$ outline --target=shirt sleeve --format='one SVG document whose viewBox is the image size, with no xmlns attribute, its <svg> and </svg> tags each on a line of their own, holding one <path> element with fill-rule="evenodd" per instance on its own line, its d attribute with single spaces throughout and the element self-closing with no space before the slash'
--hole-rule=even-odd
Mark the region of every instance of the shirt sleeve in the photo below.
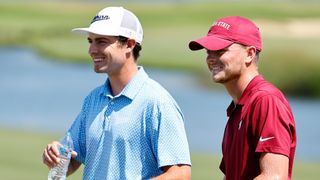
<svg viewBox="0 0 320 180">
<path fill-rule="evenodd" d="M 292 114 L 290 108 L 287 103 L 285 103 L 280 99 L 276 96 L 272 95 L 266 95 L 261 98 L 256 102 L 255 106 L 255 110 L 253 114 L 253 132 L 256 144 L 256 152 L 267 152 L 281 154 L 286 156 L 290 156 L 290 150 L 294 133 L 294 123 Z"/>
<path fill-rule="evenodd" d="M 77 155 L 75 158 L 78 162 L 83 163 L 85 162 L 86 152 L 86 148 L 85 150 L 86 144 L 85 122 L 86 118 L 86 112 L 88 101 L 89 98 L 87 97 L 84 101 L 82 108 L 80 112 L 69 129 L 70 134 L 71 133 L 74 144 L 74 151 L 78 152 L 77 153 Z"/>
<path fill-rule="evenodd" d="M 158 105 L 158 111 L 154 120 L 154 131 L 152 140 L 153 142 L 153 150 L 157 159 L 159 167 L 178 164 L 186 164 L 191 165 L 189 149 L 186 133 L 183 120 L 183 116 L 181 111 L 177 104 L 172 100 L 167 101 L 164 97 Z"/>
</svg>

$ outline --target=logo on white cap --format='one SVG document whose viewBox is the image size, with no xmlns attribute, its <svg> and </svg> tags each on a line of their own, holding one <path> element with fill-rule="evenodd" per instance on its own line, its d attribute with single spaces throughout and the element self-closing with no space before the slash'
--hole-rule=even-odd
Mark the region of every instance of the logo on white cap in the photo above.
<svg viewBox="0 0 320 180">
<path fill-rule="evenodd" d="M 76 28 L 72 30 L 73 32 L 86 33 L 91 33 L 108 36 L 122 36 L 133 39 L 137 42 L 141 44 L 143 39 L 143 30 L 138 18 L 131 12 L 127 10 L 122 7 L 107 7 L 98 12 L 98 13 L 92 20 L 89 27 L 85 28 Z"/>
<path fill-rule="evenodd" d="M 96 15 L 93 19 L 90 24 L 94 23 L 94 22 L 102 20 L 107 20 L 111 18 L 107 15 Z"/>
</svg>

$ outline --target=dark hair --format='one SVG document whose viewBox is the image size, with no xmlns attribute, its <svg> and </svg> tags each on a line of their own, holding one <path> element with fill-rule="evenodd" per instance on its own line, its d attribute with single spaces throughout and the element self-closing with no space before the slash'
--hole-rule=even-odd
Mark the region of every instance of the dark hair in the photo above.
<svg viewBox="0 0 320 180">
<path fill-rule="evenodd" d="M 258 49 L 256 52 L 256 59 L 258 62 L 260 55 L 260 51 Z"/>
<path fill-rule="evenodd" d="M 133 55 L 136 62 L 138 58 L 140 56 L 140 52 L 142 48 L 143 47 L 139 44 L 141 43 L 136 43 L 136 44 L 133 50 Z M 127 41 L 128 39 L 127 37 L 120 36 L 119 35 L 118 40 L 123 46 Z"/>
</svg>

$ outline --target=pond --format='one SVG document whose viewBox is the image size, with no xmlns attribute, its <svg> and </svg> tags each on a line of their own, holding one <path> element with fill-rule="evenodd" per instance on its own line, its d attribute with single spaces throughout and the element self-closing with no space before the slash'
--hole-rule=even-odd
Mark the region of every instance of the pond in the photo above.
<svg viewBox="0 0 320 180">
<path fill-rule="evenodd" d="M 93 88 L 104 83 L 107 75 L 101 74 L 96 74 L 92 69 L 91 65 L 78 65 L 58 62 L 39 56 L 33 49 L 11 48 L 0 48 L 0 126 L 8 128 L 21 129 L 43 132 L 62 133 L 70 126 L 80 109 L 84 98 Z M 185 123 L 191 150 L 193 152 L 207 152 L 220 154 L 221 150 L 221 141 L 225 124 L 227 120 L 226 115 L 226 108 L 229 104 L 231 99 L 225 91 L 202 87 L 198 82 L 194 74 L 186 71 L 177 71 L 158 69 L 145 68 L 150 77 L 158 81 L 169 91 L 179 104 L 185 116 Z M 320 125 L 320 120 L 319 116 L 320 108 L 320 100 L 309 100 L 293 98 L 289 98 L 294 114 L 297 126 L 298 142 L 296 156 L 298 159 L 315 160 L 320 160 L 320 132 L 318 129 Z"/>
</svg>

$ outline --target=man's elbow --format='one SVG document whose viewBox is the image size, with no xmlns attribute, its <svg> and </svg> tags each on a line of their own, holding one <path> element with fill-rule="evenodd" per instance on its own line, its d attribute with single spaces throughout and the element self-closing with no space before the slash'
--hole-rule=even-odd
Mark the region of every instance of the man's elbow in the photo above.
<svg viewBox="0 0 320 180">
<path fill-rule="evenodd" d="M 183 165 L 179 166 L 179 171 L 175 171 L 179 173 L 176 174 L 177 179 L 182 180 L 190 180 L 191 178 L 191 166 L 189 165 Z"/>
<path fill-rule="evenodd" d="M 182 179 L 190 180 L 191 178 L 191 166 L 187 165 L 185 165 L 182 171 L 183 171 L 182 174 L 183 172 Z"/>
</svg>

